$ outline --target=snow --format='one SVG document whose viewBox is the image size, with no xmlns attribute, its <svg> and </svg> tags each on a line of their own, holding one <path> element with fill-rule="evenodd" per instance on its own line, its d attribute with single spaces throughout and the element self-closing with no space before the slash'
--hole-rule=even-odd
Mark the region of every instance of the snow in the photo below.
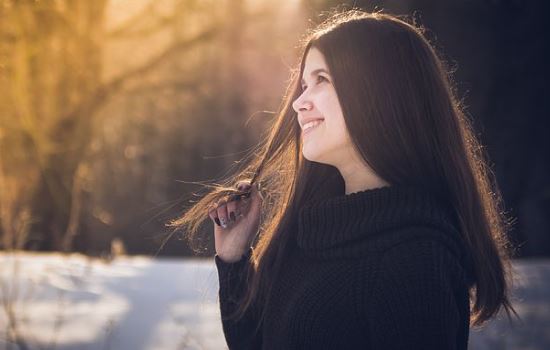
<svg viewBox="0 0 550 350">
<path fill-rule="evenodd" d="M 0 254 L 0 292 L 3 300 L 7 298 L 15 311 L 19 332 L 31 348 L 88 349 L 219 349 L 226 348 L 221 325 L 217 295 L 218 289 L 217 273 L 213 259 L 155 259 L 147 257 L 118 257 L 110 262 L 81 255 L 37 254 L 19 252 Z M 0 326 L 0 347 L 7 340 L 6 326 Z M 3 306 L 0 315 L 0 325 L 7 325 L 6 313 Z"/>
<path fill-rule="evenodd" d="M 26 252 L 8 253 L 0 253 L 0 349 L 7 348 L 7 320 L 6 305 L 12 306 L 17 322 L 17 331 L 31 349 L 136 349 L 227 349 L 221 325 L 218 300 L 218 276 L 213 258 L 198 258 L 176 259 L 120 256 L 111 261 L 74 254 L 35 254 Z M 470 329 L 469 349 L 477 350 L 498 349 L 550 349 L 550 260 L 546 259 L 513 261 L 516 278 L 512 300 L 516 309 L 526 324 L 512 327 L 502 315 L 481 330 Z"/>
</svg>

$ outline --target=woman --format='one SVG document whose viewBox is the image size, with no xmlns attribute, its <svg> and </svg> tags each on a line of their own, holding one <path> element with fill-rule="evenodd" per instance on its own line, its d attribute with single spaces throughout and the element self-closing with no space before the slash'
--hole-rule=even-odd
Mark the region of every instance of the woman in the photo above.
<svg viewBox="0 0 550 350">
<path fill-rule="evenodd" d="M 333 15 L 305 37 L 302 60 L 294 74 L 283 107 L 268 138 L 259 146 L 258 155 L 244 170 L 207 195 L 172 226 L 190 225 L 192 235 L 207 211 L 213 222 L 223 331 L 230 349 L 466 349 L 470 325 L 482 325 L 504 307 L 509 317 L 513 309 L 509 300 L 510 256 L 505 235 L 508 223 L 501 209 L 502 201 L 477 139 L 453 92 L 446 69 L 419 27 L 391 15 L 353 10 Z"/>
</svg>

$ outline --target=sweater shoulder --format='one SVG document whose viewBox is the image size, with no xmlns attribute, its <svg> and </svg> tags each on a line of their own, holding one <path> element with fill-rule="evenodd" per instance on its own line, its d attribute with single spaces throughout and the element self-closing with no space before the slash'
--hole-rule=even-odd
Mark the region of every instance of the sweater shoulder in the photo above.
<svg viewBox="0 0 550 350">
<path fill-rule="evenodd" d="M 392 245 L 387 247 L 380 254 L 380 258 L 379 267 L 383 273 L 393 272 L 398 273 L 403 272 L 407 266 L 430 270 L 442 268 L 447 269 L 452 269 L 460 264 L 462 253 L 462 247 L 454 240 L 449 238 L 445 232 L 428 228 L 408 229 L 409 235 L 404 235 Z M 424 270 L 417 271 L 430 272 Z"/>
<path fill-rule="evenodd" d="M 379 253 L 382 258 L 391 261 L 394 259 L 387 259 L 387 255 L 399 255 L 410 250 L 417 251 L 417 255 L 408 257 L 417 259 L 424 258 L 428 258 L 432 255 L 437 254 L 441 254 L 448 255 L 448 258 L 453 259 L 457 261 L 466 263 L 469 256 L 466 245 L 462 237 L 458 231 L 454 229 L 443 229 L 426 225 L 421 225 L 417 226 L 413 226 L 400 229 L 389 232 L 382 240 L 386 241 Z M 407 258 L 406 253 L 402 258 Z"/>
<path fill-rule="evenodd" d="M 457 231 L 450 232 L 430 227 L 411 227 L 398 233 L 398 238 L 390 245 L 380 252 L 379 261 L 379 275 L 393 276 L 397 278 L 404 274 L 409 275 L 414 274 L 419 279 L 431 278 L 436 274 L 446 273 L 454 279 L 461 279 L 464 283 L 471 266 L 468 251 Z"/>
</svg>

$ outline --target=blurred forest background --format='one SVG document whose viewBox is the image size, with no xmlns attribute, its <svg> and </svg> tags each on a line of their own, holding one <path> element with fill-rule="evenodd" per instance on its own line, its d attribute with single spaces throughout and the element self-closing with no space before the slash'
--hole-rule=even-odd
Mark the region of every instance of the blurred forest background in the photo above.
<svg viewBox="0 0 550 350">
<path fill-rule="evenodd" d="M 0 0 L 0 247 L 5 250 L 76 251 L 92 255 L 109 254 L 115 241 L 131 254 L 156 254 L 167 231 L 165 222 L 181 214 L 202 187 L 195 183 L 219 179 L 257 143 L 277 112 L 291 72 L 298 59 L 298 41 L 307 27 L 323 19 L 317 15 L 336 6 L 360 7 L 366 10 L 382 9 L 393 14 L 415 14 L 416 20 L 428 28 L 428 37 L 456 68 L 455 82 L 490 157 L 509 214 L 517 219 L 510 237 L 519 246 L 518 257 L 550 256 L 550 128 L 547 86 L 549 41 L 543 24 L 549 7 L 546 1 L 481 0 L 477 1 L 337 1 L 303 0 L 268 1 L 254 0 L 20 0 Z M 174 236 L 158 255 L 190 256 L 189 248 Z M 210 223 L 203 226 L 205 238 L 212 235 Z"/>
</svg>

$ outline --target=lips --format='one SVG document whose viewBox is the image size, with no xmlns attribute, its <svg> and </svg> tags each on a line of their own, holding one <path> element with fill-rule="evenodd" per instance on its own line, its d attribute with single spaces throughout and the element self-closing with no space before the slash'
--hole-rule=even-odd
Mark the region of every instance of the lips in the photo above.
<svg viewBox="0 0 550 350">
<path fill-rule="evenodd" d="M 307 118 L 303 118 L 301 121 L 300 119 L 300 125 L 302 129 L 309 123 L 313 121 L 323 121 L 324 119 L 325 118 L 320 118 L 311 117 Z"/>
<path fill-rule="evenodd" d="M 302 133 L 304 136 L 311 132 L 319 126 L 324 121 L 321 119 L 316 119 L 318 120 L 313 120 L 304 124 L 303 126 Z"/>
</svg>

